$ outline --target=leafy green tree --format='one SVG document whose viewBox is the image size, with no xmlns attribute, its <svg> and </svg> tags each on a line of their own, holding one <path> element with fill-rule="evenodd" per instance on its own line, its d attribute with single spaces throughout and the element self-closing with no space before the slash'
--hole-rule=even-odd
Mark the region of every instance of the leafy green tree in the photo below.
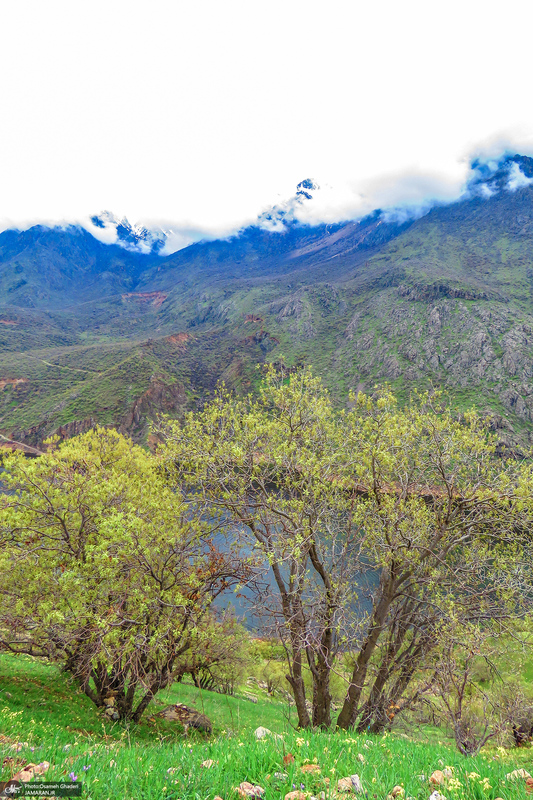
<svg viewBox="0 0 533 800">
<path fill-rule="evenodd" d="M 363 396 L 348 416 L 346 443 L 353 453 L 354 478 L 360 488 L 356 516 L 364 539 L 363 552 L 380 580 L 372 593 L 372 607 L 364 624 L 346 698 L 337 721 L 339 726 L 380 731 L 391 718 L 390 710 L 405 707 L 418 698 L 416 686 L 409 697 L 408 689 L 428 654 L 467 625 L 483 627 L 496 620 L 502 627 L 529 611 L 532 597 L 531 542 L 528 533 L 532 517 L 533 483 L 531 465 L 496 459 L 494 443 L 480 418 L 472 411 L 459 420 L 435 398 L 423 396 L 399 410 L 393 397 L 385 394 L 375 401 Z"/>
<path fill-rule="evenodd" d="M 58 661 L 79 680 L 84 692 L 100 707 L 112 696 L 120 717 L 138 721 L 152 698 L 173 679 L 179 658 L 191 647 L 196 631 L 215 598 L 242 570 L 214 546 L 208 525 L 190 517 L 180 493 L 168 488 L 151 455 L 113 430 L 98 429 L 50 448 L 43 456 L 28 460 L 18 452 L 3 457 L 8 493 L 0 496 L 0 643 L 6 649 Z"/>
<path fill-rule="evenodd" d="M 262 618 L 270 621 L 285 645 L 289 668 L 286 676 L 294 696 L 300 726 L 317 725 L 327 727 L 331 724 L 330 676 L 340 638 L 338 633 L 345 617 L 340 611 L 351 603 L 353 596 L 352 576 L 356 570 L 360 535 L 350 524 L 351 499 L 338 467 L 343 438 L 328 396 L 320 381 L 306 372 L 288 379 L 271 373 L 258 401 L 234 399 L 223 390 L 201 414 L 190 414 L 183 425 L 169 420 L 160 430 L 167 443 L 161 454 L 167 472 L 195 505 L 233 531 L 240 542 L 247 542 L 252 554 L 272 573 L 277 592 L 262 594 L 259 601 Z M 307 709 L 304 673 L 306 666 L 311 671 L 314 697 L 312 721 Z"/>
<path fill-rule="evenodd" d="M 423 396 L 402 410 L 387 392 L 374 399 L 359 394 L 348 411 L 336 412 L 324 387 L 307 369 L 296 373 L 270 367 L 258 398 L 234 399 L 223 389 L 202 412 L 189 415 L 183 423 L 167 420 L 158 429 L 166 444 L 159 453 L 172 483 L 182 489 L 196 509 L 215 517 L 250 548 L 272 575 L 271 590 L 260 597 L 261 610 L 269 616 L 286 648 L 289 681 L 294 697 L 300 727 L 331 725 L 331 676 L 341 651 L 354 650 L 353 666 L 337 725 L 378 731 L 391 722 L 390 710 L 415 699 L 408 693 L 419 666 L 450 627 L 511 618 L 523 612 L 531 598 L 531 548 L 526 532 L 532 516 L 532 472 L 530 466 L 495 460 L 494 445 L 479 418 L 472 412 L 459 421 L 434 398 Z M 312 716 L 307 710 L 304 672 L 307 667 L 312 675 Z"/>
</svg>

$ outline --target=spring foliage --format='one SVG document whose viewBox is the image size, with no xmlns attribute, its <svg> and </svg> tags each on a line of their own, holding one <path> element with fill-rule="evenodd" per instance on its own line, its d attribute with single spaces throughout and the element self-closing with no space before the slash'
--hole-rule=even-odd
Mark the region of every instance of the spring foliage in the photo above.
<svg viewBox="0 0 533 800">
<path fill-rule="evenodd" d="M 177 658 L 189 648 L 214 597 L 229 585 L 233 569 L 228 556 L 218 552 L 210 541 L 207 527 L 195 518 L 189 518 L 180 493 L 167 487 L 152 456 L 115 431 L 98 429 L 51 448 L 41 457 L 29 460 L 17 452 L 4 457 L 4 479 L 9 492 L 0 497 L 0 568 L 3 578 L 0 590 L 0 637 L 5 648 L 61 661 L 80 681 L 84 690 L 99 706 L 111 695 L 121 716 L 139 719 L 151 698 L 172 679 Z"/>
<path fill-rule="evenodd" d="M 272 591 L 259 602 L 286 645 L 290 681 L 301 727 L 331 724 L 330 681 L 340 650 L 354 653 L 353 669 L 337 725 L 379 731 L 390 722 L 392 713 L 416 700 L 415 675 L 428 654 L 463 623 L 485 625 L 525 613 L 532 595 L 530 526 L 533 502 L 532 466 L 496 459 L 494 444 L 482 420 L 473 411 L 458 420 L 436 395 L 417 396 L 402 410 L 390 393 L 352 398 L 351 409 L 338 413 L 319 379 L 306 369 L 296 374 L 270 367 L 258 398 L 235 399 L 223 390 L 201 413 L 190 414 L 182 424 L 170 420 L 159 429 L 166 443 L 161 455 L 175 481 L 197 506 L 233 525 L 241 540 L 246 537 L 273 576 Z M 307 709 L 303 670 L 309 669 L 313 678 L 312 719 Z"/>
</svg>

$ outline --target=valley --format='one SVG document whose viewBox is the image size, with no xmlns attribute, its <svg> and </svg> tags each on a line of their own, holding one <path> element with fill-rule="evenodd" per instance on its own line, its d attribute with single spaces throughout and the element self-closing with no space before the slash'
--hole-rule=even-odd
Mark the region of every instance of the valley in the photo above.
<svg viewBox="0 0 533 800">
<path fill-rule="evenodd" d="M 361 220 L 332 225 L 304 226 L 288 220 L 281 231 L 252 226 L 227 239 L 199 242 L 168 256 L 107 245 L 78 228 L 7 231 L 0 235 L 0 433 L 8 438 L 37 447 L 51 433 L 67 436 L 99 423 L 118 427 L 138 441 L 148 441 L 150 420 L 162 412 L 179 417 L 186 408 L 197 408 L 213 395 L 219 380 L 238 393 L 254 391 L 262 377 L 258 365 L 284 358 L 289 365 L 311 364 L 324 380 L 339 407 L 346 404 L 350 393 L 387 383 L 404 402 L 414 390 L 440 387 L 459 412 L 475 403 L 497 433 L 502 452 L 526 453 L 533 443 L 533 189 L 527 182 L 533 173 L 533 160 L 517 155 L 502 163 L 491 179 L 492 195 L 472 187 L 461 201 L 435 207 L 421 219 L 399 222 L 379 211 Z M 528 184 L 512 191 L 506 188 L 504 178 L 518 165 Z"/>
</svg>

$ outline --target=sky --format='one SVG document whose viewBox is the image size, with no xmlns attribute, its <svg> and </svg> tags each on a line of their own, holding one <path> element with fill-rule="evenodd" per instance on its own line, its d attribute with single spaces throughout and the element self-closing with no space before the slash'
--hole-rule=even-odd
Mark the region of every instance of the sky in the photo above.
<svg viewBox="0 0 533 800">
<path fill-rule="evenodd" d="M 437 3 L 417 0 L 366 2 L 355 0 L 142 0 L 0 0 L 0 229 L 77 221 L 90 227 L 89 217 L 106 209 L 133 222 L 172 231 L 172 249 L 207 235 L 223 235 L 255 220 L 261 212 L 290 198 L 301 179 L 312 178 L 322 188 L 300 211 L 304 222 L 356 219 L 376 207 L 417 207 L 434 199 L 447 201 L 460 195 L 473 155 L 494 156 L 506 149 L 533 155 L 533 107 L 530 88 L 533 5 L 512 0 L 498 6 L 472 0 Z"/>
</svg>

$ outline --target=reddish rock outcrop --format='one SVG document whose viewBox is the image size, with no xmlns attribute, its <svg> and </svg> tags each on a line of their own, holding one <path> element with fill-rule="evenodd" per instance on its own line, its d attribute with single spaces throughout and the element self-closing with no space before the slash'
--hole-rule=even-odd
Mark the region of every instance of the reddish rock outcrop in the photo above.
<svg viewBox="0 0 533 800">
<path fill-rule="evenodd" d="M 157 308 L 159 308 L 166 299 L 167 295 L 158 291 L 153 292 L 137 292 L 125 293 L 121 295 L 122 300 L 133 300 L 141 304 L 150 304 Z"/>
</svg>

